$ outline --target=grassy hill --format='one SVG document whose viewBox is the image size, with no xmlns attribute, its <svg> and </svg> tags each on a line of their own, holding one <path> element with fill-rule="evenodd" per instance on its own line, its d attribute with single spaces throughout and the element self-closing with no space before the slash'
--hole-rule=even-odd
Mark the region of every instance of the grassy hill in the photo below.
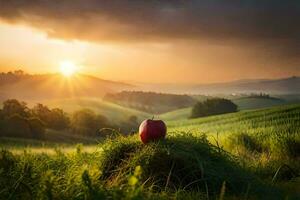
<svg viewBox="0 0 300 200">
<path fill-rule="evenodd" d="M 299 95 L 293 95 L 292 97 L 286 96 L 278 96 L 278 98 L 274 98 L 270 97 L 266 98 L 256 97 L 245 97 L 231 99 L 236 105 L 238 105 L 238 109 L 241 111 L 247 110 L 260 109 L 272 107 L 276 106 L 293 104 L 298 103 L 300 102 L 296 97 L 299 97 Z M 168 120 L 182 120 L 187 119 L 190 117 L 191 113 L 191 108 L 187 108 L 183 109 L 180 109 L 169 112 L 162 114 L 159 116 L 161 119 Z"/>
<path fill-rule="evenodd" d="M 300 132 L 300 107 L 299 103 L 294 105 L 280 106 L 272 108 L 247 111 L 242 111 L 235 113 L 214 116 L 202 118 L 173 121 L 168 122 L 168 127 L 170 132 L 174 131 L 177 132 L 183 131 L 198 134 L 202 133 L 211 134 L 218 134 L 222 136 L 226 134 L 243 133 L 253 133 L 257 136 L 261 133 L 266 135 L 270 135 L 278 133 L 295 134 Z"/>
<path fill-rule="evenodd" d="M 118 93 L 113 93 L 105 95 L 104 100 L 123 106 L 132 108 L 153 114 L 159 114 L 175 110 L 192 106 L 197 102 L 196 99 L 188 95 L 169 94 L 165 93 L 146 92 L 138 91 L 123 91 Z"/>
<path fill-rule="evenodd" d="M 15 71 L 17 72 L 0 73 L 0 101 L 5 100 L 9 98 L 16 98 L 21 100 L 30 101 L 38 100 L 39 101 L 47 99 L 69 98 L 74 97 L 88 97 L 99 98 L 103 97 L 106 93 L 111 92 L 117 92 L 123 90 L 133 89 L 134 86 L 125 83 L 117 82 L 106 80 L 101 79 L 93 76 L 81 74 L 77 74 L 69 78 L 67 78 L 59 74 L 27 74 L 21 71 Z"/>
<path fill-rule="evenodd" d="M 243 110 L 256 109 L 264 108 L 281 105 L 288 104 L 286 101 L 278 98 L 265 98 L 249 97 L 245 97 L 243 98 L 239 98 L 232 100 L 236 105 L 238 105 L 239 110 Z"/>
<path fill-rule="evenodd" d="M 41 151 L 12 153 L 5 151 L 0 151 L 0 168 L 5 170 L 5 174 L 0 170 L 0 185 L 2 189 L 2 197 L 8 197 L 12 199 L 24 198 L 83 199 L 210 199 L 299 199 L 300 195 L 298 190 L 300 183 L 299 175 L 300 143 L 300 104 L 292 105 L 259 110 L 255 110 L 195 119 L 171 121 L 167 122 L 168 128 L 168 136 L 166 140 L 143 145 L 139 140 L 137 135 L 126 137 L 121 136 L 107 140 L 87 151 L 92 146 L 74 146 L 66 151 L 61 150 L 59 146 L 53 146 L 56 150 L 51 153 Z M 10 152 L 13 151 L 15 144 L 11 144 Z"/>
<path fill-rule="evenodd" d="M 118 105 L 110 102 L 104 101 L 98 98 L 70 98 L 68 99 L 62 99 L 45 101 L 41 102 L 51 107 L 58 107 L 69 113 L 85 108 L 91 109 L 92 110 L 97 113 L 101 114 L 105 116 L 109 119 L 116 122 L 116 123 L 122 121 L 129 119 L 127 118 L 133 115 L 137 116 L 139 120 L 143 120 L 143 119 L 151 117 L 153 115 L 148 114 L 148 113 L 129 108 Z"/>
<path fill-rule="evenodd" d="M 190 117 L 192 108 L 191 107 L 187 108 L 180 109 L 173 111 L 169 112 L 159 115 L 159 119 L 166 120 L 166 121 L 177 120 L 186 119 Z"/>
</svg>

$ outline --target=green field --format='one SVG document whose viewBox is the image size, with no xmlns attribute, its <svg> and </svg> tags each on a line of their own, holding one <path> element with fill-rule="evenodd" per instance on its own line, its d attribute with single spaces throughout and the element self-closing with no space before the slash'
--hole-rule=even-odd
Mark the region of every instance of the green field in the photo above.
<svg viewBox="0 0 300 200">
<path fill-rule="evenodd" d="M 103 140 L 103 138 L 99 138 L 97 139 L 78 135 L 74 135 L 66 131 L 46 130 L 44 138 L 38 140 L 34 139 L 12 138 L 4 137 L 0 137 L 0 144 L 1 149 L 6 149 L 11 151 L 15 153 L 23 153 L 25 149 L 25 151 L 36 153 L 54 153 L 57 148 L 63 151 L 73 151 L 77 145 L 84 145 L 86 150 L 88 151 L 95 148 L 95 147 L 99 142 L 99 140 Z"/>
<path fill-rule="evenodd" d="M 238 105 L 239 110 L 243 110 L 256 109 L 264 108 L 281 105 L 287 104 L 289 103 L 284 100 L 275 98 L 264 98 L 248 97 L 244 97 L 246 98 L 241 98 L 233 99 L 232 101 L 237 105 Z"/>
<path fill-rule="evenodd" d="M 125 107 L 96 98 L 75 98 L 71 99 L 64 99 L 48 101 L 44 101 L 43 104 L 44 103 L 50 107 L 58 107 L 69 113 L 71 113 L 78 110 L 87 108 L 92 110 L 98 114 L 104 115 L 105 116 L 109 119 L 117 122 L 127 120 L 130 116 L 134 115 L 138 117 L 139 119 L 143 119 L 147 118 L 151 115 L 149 114 L 144 112 L 129 108 Z"/>
<path fill-rule="evenodd" d="M 235 98 L 231 100 L 238 106 L 239 111 L 258 109 L 267 108 L 276 106 L 287 105 L 297 103 L 299 102 L 298 95 L 296 95 L 291 97 L 285 96 L 278 96 L 278 98 L 263 98 L 251 97 Z M 181 109 L 169 112 L 162 114 L 159 116 L 161 119 L 168 120 L 182 120 L 187 119 L 190 117 L 192 108 L 183 108 L 185 109 Z M 286 98 L 286 100 L 280 99 L 279 98 L 279 97 Z"/>
<path fill-rule="evenodd" d="M 159 117 L 160 119 L 169 121 L 185 119 L 189 118 L 191 114 L 192 108 L 184 108 L 182 109 L 181 109 L 169 112 L 159 115 Z"/>
<path fill-rule="evenodd" d="M 100 98 L 67 98 L 65 99 L 46 100 L 34 101 L 25 101 L 27 102 L 29 107 L 33 107 L 35 104 L 40 103 L 46 105 L 51 108 L 60 108 L 64 110 L 66 112 L 70 114 L 76 111 L 83 109 L 90 109 L 94 111 L 95 113 L 103 115 L 107 117 L 107 118 L 116 122 L 125 121 L 132 115 L 136 116 L 141 120 L 152 116 L 151 114 L 133 109 L 125 107 L 112 103 L 105 101 L 104 101 Z M 2 106 L 2 101 L 0 104 L 0 109 Z"/>
<path fill-rule="evenodd" d="M 134 115 L 138 117 L 138 122 L 146 118 L 151 118 L 153 115 L 146 112 L 138 111 L 138 110 L 122 106 L 109 102 L 103 100 L 98 98 L 67 98 L 69 99 L 45 100 L 34 102 L 30 101 L 29 106 L 31 107 L 35 105 L 35 103 L 42 103 L 52 108 L 56 107 L 60 108 L 69 113 L 83 109 L 87 108 L 92 110 L 98 114 L 104 115 L 110 120 L 116 123 L 128 120 L 129 117 Z M 270 107 L 295 103 L 299 102 L 299 95 L 288 95 L 284 96 L 278 96 L 278 98 L 260 98 L 250 97 L 236 98 L 231 100 L 238 105 L 238 109 L 242 111 L 245 110 L 257 109 Z M 191 107 L 168 112 L 158 115 L 153 116 L 157 118 L 169 121 L 172 120 L 179 120 L 188 119 L 191 114 Z M 201 101 L 208 97 L 200 96 L 195 98 Z"/>
<path fill-rule="evenodd" d="M 167 122 L 168 130 L 168 136 L 166 140 L 144 145 L 139 141 L 137 135 L 125 137 L 119 136 L 104 141 L 74 140 L 83 145 L 76 145 L 72 140 L 59 138 L 59 133 L 50 133 L 51 142 L 3 138 L 0 140 L 2 149 L 0 156 L 0 199 L 137 199 L 299 199 L 300 174 L 300 104 L 258 110 L 242 111 L 236 113 L 186 120 L 174 120 L 178 117 L 170 113 L 167 117 L 173 119 Z"/>
<path fill-rule="evenodd" d="M 241 111 L 236 113 L 226 114 L 202 118 L 192 119 L 188 119 L 177 121 L 172 121 L 168 122 L 169 130 L 174 131 L 190 131 L 194 132 L 196 131 L 204 133 L 223 134 L 228 132 L 233 133 L 252 133 L 256 134 L 260 132 L 271 134 L 275 131 L 282 132 L 282 130 L 290 132 L 291 125 L 293 127 L 292 131 L 296 133 L 300 131 L 300 107 L 298 103 L 294 105 L 281 106 L 265 109 L 261 109 L 246 111 Z"/>
</svg>

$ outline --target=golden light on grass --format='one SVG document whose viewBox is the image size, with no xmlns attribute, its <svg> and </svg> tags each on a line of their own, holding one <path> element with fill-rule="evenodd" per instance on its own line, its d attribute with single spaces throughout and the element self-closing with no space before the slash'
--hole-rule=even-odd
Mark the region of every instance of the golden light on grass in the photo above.
<svg viewBox="0 0 300 200">
<path fill-rule="evenodd" d="M 73 62 L 69 61 L 64 61 L 60 63 L 60 73 L 65 76 L 67 77 L 71 77 L 73 75 L 77 72 L 78 68 Z"/>
</svg>

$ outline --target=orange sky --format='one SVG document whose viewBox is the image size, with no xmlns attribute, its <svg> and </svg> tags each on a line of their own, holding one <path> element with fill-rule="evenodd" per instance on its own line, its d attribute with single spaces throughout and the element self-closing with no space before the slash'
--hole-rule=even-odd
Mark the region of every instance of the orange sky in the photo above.
<svg viewBox="0 0 300 200">
<path fill-rule="evenodd" d="M 108 5 L 105 17 L 112 20 L 105 20 L 96 13 L 89 13 L 92 9 L 88 7 L 84 16 L 90 16 L 84 19 L 74 15 L 75 6 L 82 7 L 76 4 L 70 9 L 66 6 L 58 10 L 50 4 L 36 4 L 37 8 L 20 4 L 18 9 L 5 1 L 4 9 L 0 10 L 0 71 L 8 71 L 21 69 L 29 73 L 54 73 L 59 71 L 59 62 L 70 61 L 77 65 L 80 72 L 94 75 L 108 80 L 143 82 L 168 83 L 200 83 L 223 82 L 232 80 L 254 78 L 278 78 L 296 75 L 300 75 L 299 47 L 290 38 L 298 41 L 297 34 L 289 35 L 285 32 L 275 33 L 272 27 L 274 38 L 265 34 L 265 30 L 261 30 L 249 20 L 244 34 L 243 30 L 228 21 L 229 26 L 224 22 L 216 21 L 214 17 L 209 18 L 207 29 L 200 29 L 205 23 L 194 20 L 196 15 L 191 16 L 177 5 L 162 4 L 157 6 L 157 10 L 149 10 L 147 6 L 139 5 L 144 11 L 144 16 L 159 12 L 161 18 L 163 22 L 159 25 L 145 17 L 144 21 L 134 20 L 135 15 L 126 17 L 118 9 Z M 11 9 L 15 9 L 17 16 L 10 16 Z M 58 15 L 65 15 L 68 21 L 64 22 Z M 222 10 L 226 14 L 227 7 L 223 5 Z M 194 6 L 186 5 L 185 9 L 190 9 Z M 168 23 L 171 27 L 165 28 L 164 23 Z M 199 26 L 200 28 L 192 28 L 193 24 Z M 178 19 L 171 22 L 169 17 Z M 217 10 L 221 8 L 217 6 L 211 9 Z M 124 18 L 124 24 L 119 23 Z M 110 16 L 109 12 L 116 13 Z M 129 13 L 126 9 L 123 13 Z M 131 5 L 130 9 L 136 5 Z M 46 12 L 41 12 L 44 8 Z M 120 19 L 116 18 L 120 15 Z"/>
</svg>

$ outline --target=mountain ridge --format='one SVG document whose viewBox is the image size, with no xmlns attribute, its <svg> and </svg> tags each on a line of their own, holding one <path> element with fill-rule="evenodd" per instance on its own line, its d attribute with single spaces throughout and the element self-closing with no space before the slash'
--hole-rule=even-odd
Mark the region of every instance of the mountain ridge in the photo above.
<svg viewBox="0 0 300 200">
<path fill-rule="evenodd" d="M 192 94 L 206 94 L 210 95 L 221 94 L 244 93 L 259 93 L 264 92 L 262 93 L 277 94 L 300 94 L 300 76 L 292 76 L 288 77 L 275 79 L 244 79 L 227 82 L 218 83 L 200 84 L 181 84 L 183 85 L 171 83 L 157 84 L 140 84 L 140 89 L 141 87 L 144 91 L 167 92 L 171 93 Z"/>
<path fill-rule="evenodd" d="M 4 100 L 10 98 L 16 98 L 26 100 L 31 100 L 52 99 L 59 98 L 82 97 L 103 97 L 106 93 L 111 92 L 116 92 L 128 89 L 134 88 L 135 86 L 125 83 L 101 79 L 91 75 L 79 74 L 74 75 L 71 77 L 65 77 L 59 74 L 36 74 L 38 75 L 26 74 L 21 71 L 14 71 L 16 72 L 0 73 L 0 99 Z"/>
<path fill-rule="evenodd" d="M 296 76 L 274 79 L 243 79 L 221 83 L 197 84 L 173 84 L 169 83 L 159 84 L 134 84 L 102 79 L 92 75 L 78 74 L 68 78 L 57 73 L 47 74 L 27 74 L 20 70 L 6 73 L 0 73 L 0 100 L 4 100 L 10 98 L 15 98 L 23 100 L 36 100 L 62 98 L 83 97 L 102 98 L 105 94 L 118 92 L 126 90 L 137 91 L 148 91 L 178 94 L 203 94 L 212 95 L 223 94 L 246 93 L 248 94 L 253 93 L 284 94 L 300 94 L 300 77 Z"/>
</svg>

